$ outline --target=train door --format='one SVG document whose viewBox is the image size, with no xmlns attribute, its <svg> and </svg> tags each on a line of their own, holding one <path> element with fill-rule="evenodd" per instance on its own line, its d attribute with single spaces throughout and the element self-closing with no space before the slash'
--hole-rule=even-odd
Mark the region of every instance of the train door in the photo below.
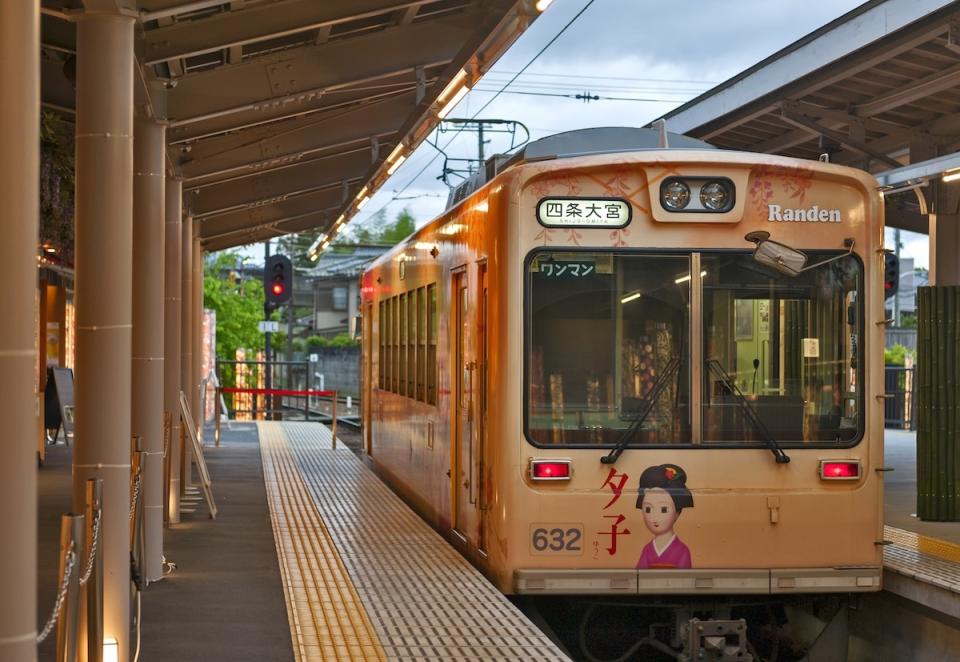
<svg viewBox="0 0 960 662">
<path fill-rule="evenodd" d="M 362 314 L 363 371 L 362 376 L 363 386 L 362 396 L 360 404 L 362 417 L 363 442 L 365 450 L 368 455 L 372 454 L 372 415 L 373 403 L 372 388 L 373 376 L 372 372 L 373 356 L 373 333 L 372 329 L 373 311 L 372 303 L 368 303 L 364 306 Z"/>
<path fill-rule="evenodd" d="M 477 386 L 477 448 L 475 506 L 479 513 L 479 532 L 477 544 L 481 552 L 486 551 L 486 506 L 490 481 L 487 437 L 488 369 L 488 328 L 487 263 L 483 262 L 478 265 L 478 289 L 477 336 L 476 340 L 478 381 Z"/>
<path fill-rule="evenodd" d="M 472 476 L 473 444 L 472 388 L 473 366 L 469 359 L 468 345 L 469 341 L 469 290 L 466 270 L 453 273 L 452 284 L 453 340 L 452 344 L 454 373 L 454 426 L 453 430 L 451 488 L 453 499 L 453 528 L 462 540 L 466 541 L 470 517 Z"/>
</svg>

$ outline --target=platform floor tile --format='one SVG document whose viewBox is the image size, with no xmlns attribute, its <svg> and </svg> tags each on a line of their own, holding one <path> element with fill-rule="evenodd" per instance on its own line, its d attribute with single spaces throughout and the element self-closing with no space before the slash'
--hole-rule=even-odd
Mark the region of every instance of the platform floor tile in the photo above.
<svg viewBox="0 0 960 662">
<path fill-rule="evenodd" d="M 885 526 L 884 538 L 892 543 L 884 547 L 884 564 L 885 568 L 914 579 L 928 583 L 951 592 L 960 594 L 960 545 L 954 544 L 890 526 Z"/>
<path fill-rule="evenodd" d="M 259 428 L 265 484 L 282 577 L 294 652 L 298 662 L 337 660 L 385 660 L 386 655 L 343 562 L 302 477 L 280 424 L 260 423 Z"/>
<path fill-rule="evenodd" d="M 564 660 L 568 658 L 484 577 L 402 501 L 342 444 L 332 450 L 330 430 L 321 424 L 285 422 L 281 424 L 318 511 L 370 619 L 389 660 Z"/>
</svg>

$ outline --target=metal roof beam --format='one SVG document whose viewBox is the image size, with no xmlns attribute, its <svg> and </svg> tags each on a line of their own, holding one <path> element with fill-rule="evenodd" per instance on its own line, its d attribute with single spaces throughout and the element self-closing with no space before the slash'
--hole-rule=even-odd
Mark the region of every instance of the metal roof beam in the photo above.
<svg viewBox="0 0 960 662">
<path fill-rule="evenodd" d="M 933 158 L 904 166 L 895 167 L 889 170 L 875 174 L 882 187 L 893 187 L 908 183 L 919 182 L 940 177 L 945 171 L 960 169 L 960 152 L 955 152 L 950 154 Z"/>
<path fill-rule="evenodd" d="M 901 164 L 885 154 L 877 152 L 870 147 L 850 137 L 842 132 L 827 128 L 808 117 L 797 112 L 787 109 L 783 109 L 780 114 L 783 120 L 798 127 L 812 131 L 849 148 L 862 153 L 872 158 L 891 165 L 895 167 Z"/>
<path fill-rule="evenodd" d="M 144 35 L 144 50 L 145 64 L 153 65 L 170 60 L 199 55 L 319 28 L 326 27 L 410 8 L 415 8 L 434 0 L 408 0 L 403 2 L 379 0 L 350 0 L 346 2 L 318 2 L 314 0 L 287 0 L 282 2 L 257 5 L 228 12 L 223 12 L 201 20 L 180 22 L 148 31 Z"/>
<path fill-rule="evenodd" d="M 338 186 L 342 180 L 359 178 L 368 172 L 371 166 L 369 147 L 321 159 L 300 163 L 261 173 L 253 177 L 246 177 L 206 187 L 196 192 L 191 208 L 195 218 L 224 214 L 238 209 L 264 205 L 323 189 L 329 186 Z"/>
<path fill-rule="evenodd" d="M 335 207 L 322 209 L 286 219 L 272 221 L 260 224 L 222 232 L 202 238 L 206 250 L 219 250 L 243 244 L 251 243 L 265 238 L 278 236 L 292 232 L 299 232 L 313 229 L 329 224 Z M 208 244 L 213 247 L 208 248 Z"/>
<path fill-rule="evenodd" d="M 202 239 L 237 230 L 277 223 L 294 217 L 301 218 L 308 214 L 322 210 L 338 208 L 342 200 L 340 183 L 327 187 L 260 206 L 253 205 L 249 207 L 232 211 L 213 217 L 200 218 L 198 222 L 199 234 Z M 323 221 L 316 219 L 312 227 L 323 225 Z M 329 221 L 334 220 L 333 212 L 329 212 Z"/>
<path fill-rule="evenodd" d="M 744 72 L 665 115 L 671 130 L 707 139 L 732 127 L 775 109 L 778 98 L 803 96 L 888 60 L 945 33 L 949 29 L 952 0 L 888 0 L 856 9 L 806 38 L 798 41 Z M 909 30 L 903 28 L 923 19 L 930 19 Z M 886 38 L 901 29 L 903 34 Z M 882 48 L 876 47 L 876 42 L 883 40 Z M 943 16 L 929 17 L 943 11 Z"/>
<path fill-rule="evenodd" d="M 960 84 L 960 63 L 907 85 L 900 86 L 891 92 L 854 107 L 855 114 L 864 117 L 869 117 L 913 102 Z"/>
<path fill-rule="evenodd" d="M 169 95 L 169 110 L 173 125 L 181 125 L 274 105 L 282 105 L 320 96 L 330 88 L 346 86 L 434 62 L 453 59 L 468 40 L 479 17 L 474 11 L 463 15 L 390 28 L 379 32 L 347 39 L 340 39 L 317 46 L 302 47 L 211 70 L 183 76 Z"/>
<path fill-rule="evenodd" d="M 888 154 L 905 147 L 918 140 L 928 140 L 938 144 L 949 144 L 960 138 L 960 113 L 941 117 L 914 128 L 911 135 L 895 134 L 876 139 L 867 143 L 873 151 Z M 860 152 L 845 151 L 834 155 L 834 161 L 838 163 L 855 163 L 863 158 Z"/>
<path fill-rule="evenodd" d="M 303 97 L 289 103 L 276 104 L 234 114 L 221 116 L 204 122 L 168 127 L 168 145 L 175 146 L 180 145 L 182 150 L 192 149 L 206 140 L 214 140 L 225 135 L 267 127 L 273 123 L 309 117 L 311 120 L 323 114 L 346 109 L 361 103 L 391 98 L 415 88 L 412 69 L 392 74 L 369 86 L 347 87 L 331 91 L 324 95 Z M 374 93 L 371 88 L 382 89 L 387 91 Z"/>
<path fill-rule="evenodd" d="M 291 120 L 219 137 L 197 143 L 188 154 L 189 160 L 181 163 L 182 176 L 188 181 L 216 179 L 261 171 L 301 160 L 310 155 L 344 147 L 361 140 L 368 140 L 373 135 L 382 137 L 395 133 L 415 106 L 415 94 L 410 92 L 402 96 L 382 100 L 305 120 Z"/>
<path fill-rule="evenodd" d="M 825 108 L 804 102 L 794 101 L 785 101 L 780 104 L 780 108 L 790 110 L 795 116 L 801 115 L 816 123 L 826 122 L 825 128 L 835 130 L 845 125 L 851 128 L 849 139 L 855 139 L 859 129 L 885 133 L 888 137 L 895 136 L 898 145 L 905 144 L 922 137 L 919 130 L 889 122 L 855 116 L 840 110 Z M 805 142 L 819 135 L 819 129 L 815 130 L 808 124 L 800 128 L 784 133 L 752 146 L 750 150 L 765 153 L 780 153 Z M 863 145 L 871 148 L 875 152 L 886 153 L 890 150 L 872 148 L 872 143 L 864 143 L 860 140 Z"/>
</svg>

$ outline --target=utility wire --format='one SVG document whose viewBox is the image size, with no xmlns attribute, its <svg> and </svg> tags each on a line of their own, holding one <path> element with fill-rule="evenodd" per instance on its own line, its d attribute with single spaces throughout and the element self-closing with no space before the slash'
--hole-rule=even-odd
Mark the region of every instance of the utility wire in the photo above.
<svg viewBox="0 0 960 662">
<path fill-rule="evenodd" d="M 589 0 L 582 9 L 566 23 L 562 29 L 545 45 L 516 73 L 482 106 L 469 119 L 474 119 L 482 112 L 510 86 L 521 75 L 578 20 L 596 0 Z M 436 153 L 413 178 L 397 191 L 391 199 L 370 216 L 379 214 L 395 201 L 430 167 L 439 156 L 458 136 L 464 130 L 462 126 L 454 134 L 441 150 Z"/>
<path fill-rule="evenodd" d="M 674 83 L 694 84 L 717 85 L 719 81 L 683 79 L 645 78 L 614 76 L 586 75 L 544 72 L 525 72 L 525 75 L 530 76 L 567 78 L 581 78 L 593 80 L 617 80 L 639 82 Z M 499 71 L 488 75 L 493 77 L 510 75 L 516 72 Z"/>
<path fill-rule="evenodd" d="M 679 103 L 683 101 L 682 99 L 664 99 L 628 97 L 603 96 L 592 94 L 588 92 L 578 93 L 556 93 L 529 91 L 518 91 L 513 90 L 502 92 L 508 94 L 549 97 L 566 98 L 588 101 L 612 100 L 617 101 L 648 102 L 657 103 Z M 477 88 L 473 88 L 479 91 L 492 91 Z"/>
</svg>

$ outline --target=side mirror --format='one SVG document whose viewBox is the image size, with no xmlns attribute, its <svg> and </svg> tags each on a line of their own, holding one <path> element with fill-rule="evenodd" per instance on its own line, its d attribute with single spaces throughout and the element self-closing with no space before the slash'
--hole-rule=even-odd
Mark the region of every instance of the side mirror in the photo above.
<svg viewBox="0 0 960 662">
<path fill-rule="evenodd" d="M 803 252 L 769 239 L 769 233 L 764 231 L 757 231 L 746 234 L 745 239 L 755 243 L 756 247 L 753 256 L 756 261 L 779 272 L 792 277 L 803 271 L 808 258 Z"/>
<path fill-rule="evenodd" d="M 756 247 L 753 256 L 757 262 L 787 276 L 794 277 L 805 271 L 844 257 L 852 253 L 855 240 L 847 238 L 844 242 L 847 252 L 842 255 L 832 257 L 812 265 L 807 266 L 807 257 L 805 253 L 781 243 L 769 239 L 770 235 L 767 231 L 753 231 L 744 236 L 745 240 L 755 243 Z"/>
</svg>

